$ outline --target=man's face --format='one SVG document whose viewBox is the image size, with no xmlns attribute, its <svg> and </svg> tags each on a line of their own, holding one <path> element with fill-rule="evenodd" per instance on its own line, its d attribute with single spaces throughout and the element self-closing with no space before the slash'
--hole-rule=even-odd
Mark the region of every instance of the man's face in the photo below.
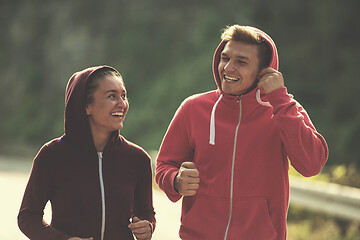
<svg viewBox="0 0 360 240">
<path fill-rule="evenodd" d="M 257 80 L 259 71 L 258 47 L 255 45 L 245 43 L 231 40 L 232 41 L 227 42 L 221 54 L 221 59 L 218 66 L 218 71 L 220 76 L 222 92 L 233 95 L 240 95 L 247 92 L 253 87 Z"/>
</svg>

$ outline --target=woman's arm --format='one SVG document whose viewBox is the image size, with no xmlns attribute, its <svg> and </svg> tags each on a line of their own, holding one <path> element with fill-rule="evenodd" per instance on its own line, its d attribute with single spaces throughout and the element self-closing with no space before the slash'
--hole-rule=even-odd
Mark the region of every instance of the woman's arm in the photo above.
<svg viewBox="0 0 360 240">
<path fill-rule="evenodd" d="M 52 239 L 67 240 L 70 236 L 55 229 L 50 226 L 43 220 L 44 210 L 46 204 L 50 198 L 52 187 L 52 183 L 51 179 L 52 171 L 48 164 L 47 151 L 46 146 L 41 149 L 36 157 L 35 157 L 30 175 L 25 191 L 18 216 L 18 225 L 21 231 L 30 239 Z"/>
</svg>

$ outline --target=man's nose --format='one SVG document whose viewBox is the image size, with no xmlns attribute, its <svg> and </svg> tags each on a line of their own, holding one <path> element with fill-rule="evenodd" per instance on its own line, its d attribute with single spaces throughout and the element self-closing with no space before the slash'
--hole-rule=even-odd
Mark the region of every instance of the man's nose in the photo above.
<svg viewBox="0 0 360 240">
<path fill-rule="evenodd" d="M 232 62 L 231 60 L 227 62 L 224 67 L 224 70 L 228 72 L 234 71 L 234 69 L 233 60 Z"/>
</svg>

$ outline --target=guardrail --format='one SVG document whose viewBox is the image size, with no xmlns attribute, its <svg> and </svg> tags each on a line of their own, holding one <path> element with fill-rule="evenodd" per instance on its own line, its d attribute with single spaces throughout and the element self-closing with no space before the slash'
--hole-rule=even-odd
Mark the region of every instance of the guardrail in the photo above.
<svg viewBox="0 0 360 240">
<path fill-rule="evenodd" d="M 306 178 L 290 176 L 290 204 L 298 204 L 304 207 L 329 214 L 341 218 L 360 221 L 360 189 L 340 185 L 332 183 L 328 183 L 311 180 L 312 181 L 304 179 Z"/>
</svg>

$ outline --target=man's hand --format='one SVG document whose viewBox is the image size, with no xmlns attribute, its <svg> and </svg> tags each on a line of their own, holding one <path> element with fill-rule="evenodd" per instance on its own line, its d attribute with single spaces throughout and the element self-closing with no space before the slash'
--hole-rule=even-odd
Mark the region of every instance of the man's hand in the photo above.
<svg viewBox="0 0 360 240">
<path fill-rule="evenodd" d="M 186 196 L 192 196 L 196 194 L 196 191 L 199 187 L 200 178 L 199 177 L 199 172 L 196 168 L 194 163 L 192 162 L 183 162 L 176 177 L 175 182 L 175 188 L 181 195 Z"/>
<path fill-rule="evenodd" d="M 258 86 L 261 89 L 267 94 L 279 88 L 284 87 L 284 82 L 282 74 L 278 71 L 270 67 L 264 68 L 266 69 L 261 70 L 258 76 L 259 81 Z"/>
<path fill-rule="evenodd" d="M 138 240 L 150 240 L 152 235 L 152 229 L 151 224 L 149 221 L 145 220 L 141 220 L 136 216 L 132 218 L 132 223 L 128 225 L 128 226 Z"/>
</svg>

